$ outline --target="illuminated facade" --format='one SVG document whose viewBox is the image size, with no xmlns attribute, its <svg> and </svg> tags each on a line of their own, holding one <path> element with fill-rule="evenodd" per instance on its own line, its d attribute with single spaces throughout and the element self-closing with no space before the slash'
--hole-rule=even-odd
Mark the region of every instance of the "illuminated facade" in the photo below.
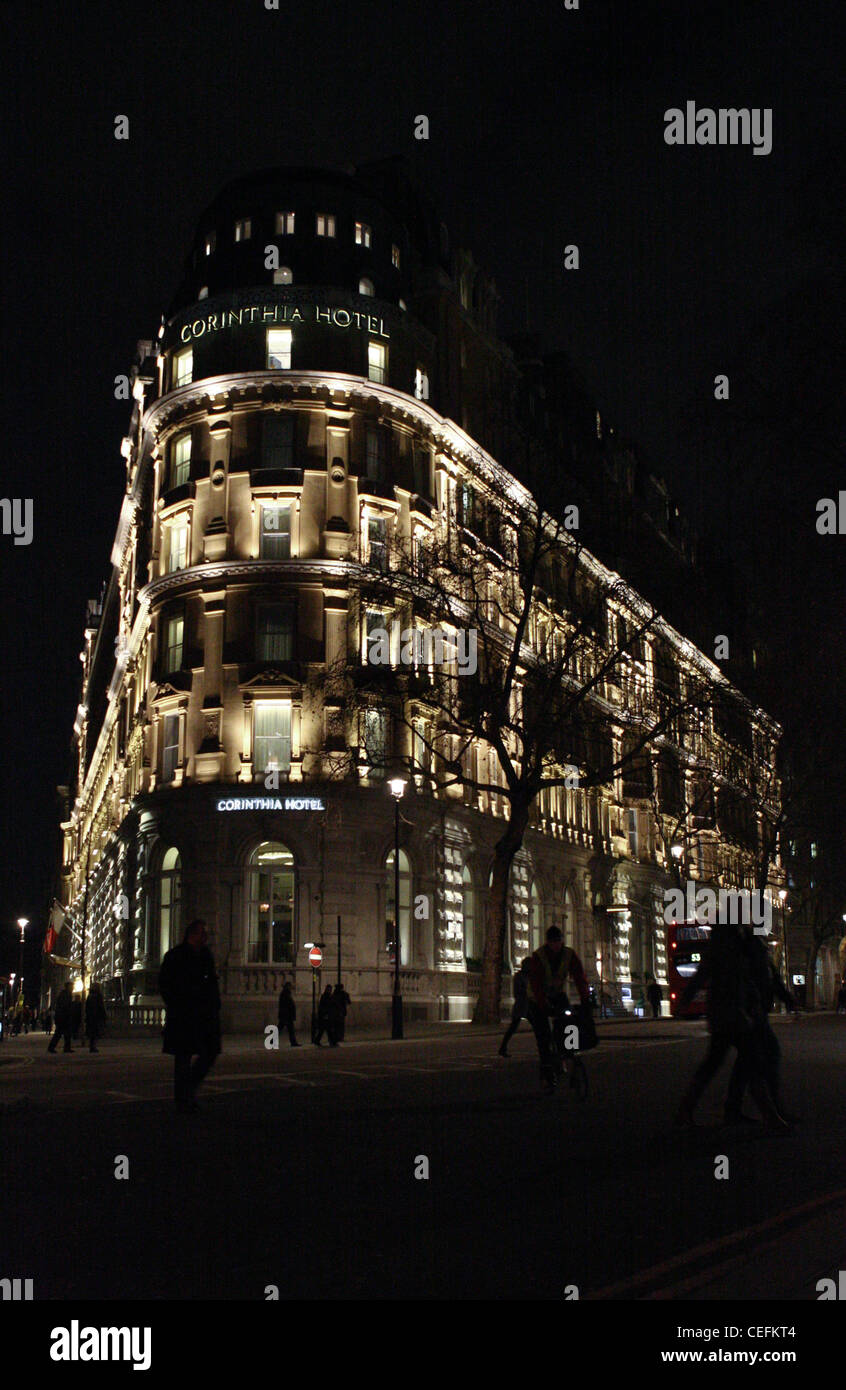
<svg viewBox="0 0 846 1390">
<path fill-rule="evenodd" d="M 133 416 L 124 444 L 126 488 L 102 601 L 89 607 L 75 737 L 79 765 L 64 824 L 63 898 L 79 922 L 88 872 L 88 968 L 141 1021 L 160 1005 L 155 983 L 161 958 L 193 915 L 206 918 L 221 979 L 225 1028 L 252 1029 L 272 1021 L 283 978 L 293 976 L 301 999 L 311 990 L 304 943 L 325 942 L 324 965 L 335 979 L 339 917 L 343 979 L 353 999 L 353 1022 L 384 1022 L 391 1002 L 394 808 L 384 777 L 391 758 L 409 762 L 413 735 L 376 706 L 352 710 L 327 697 L 327 670 L 360 654 L 368 622 L 362 575 L 389 567 L 390 548 L 461 524 L 466 497 L 494 461 L 500 421 L 490 402 L 521 386 L 516 356 L 495 336 L 495 290 L 466 253 L 451 251 L 445 227 L 387 166 L 370 166 L 352 175 L 290 169 L 240 181 L 227 189 L 203 216 L 182 284 L 156 343 L 143 344 L 130 380 Z M 544 793 L 512 870 L 508 965 L 520 960 L 556 920 L 616 1007 L 631 1007 L 644 970 L 666 980 L 663 892 L 668 883 L 667 820 L 630 776 L 600 791 Z M 433 794 L 419 766 L 404 798 L 400 890 L 403 995 L 411 1017 L 468 1017 L 476 988 L 493 847 L 502 832 L 504 800 L 492 793 Z M 687 730 L 673 754 L 678 779 L 712 778 L 716 801 L 686 836 L 691 876 L 754 887 L 755 825 L 728 835 L 720 824 L 720 783 L 743 784 L 746 764 L 772 764 L 778 729 L 734 693 L 732 727 Z M 608 693 L 609 726 L 619 739 L 612 708 L 648 707 L 659 663 L 723 678 L 706 658 L 666 624 L 629 659 L 625 680 Z M 583 563 L 600 595 L 618 578 L 587 554 Z M 619 587 L 605 617 L 612 626 L 627 618 Z M 388 626 L 403 615 L 383 607 L 378 616 Z M 425 700 L 408 721 L 426 720 Z"/>
</svg>

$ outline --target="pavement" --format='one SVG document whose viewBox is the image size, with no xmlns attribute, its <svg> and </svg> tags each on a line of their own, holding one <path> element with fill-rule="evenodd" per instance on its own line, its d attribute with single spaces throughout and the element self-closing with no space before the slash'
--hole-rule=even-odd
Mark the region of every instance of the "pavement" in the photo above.
<svg viewBox="0 0 846 1390">
<path fill-rule="evenodd" d="M 782 1045 L 785 1104 L 801 1117 L 791 1137 L 769 1138 L 758 1125 L 726 1130 L 719 1115 L 726 1074 L 706 1094 L 698 1130 L 674 1130 L 671 1115 L 705 1046 L 702 1021 L 607 1021 L 600 1024 L 600 1048 L 584 1057 L 591 1089 L 583 1105 L 566 1088 L 551 1098 L 540 1095 L 534 1042 L 525 1024 L 512 1042 L 509 1060 L 495 1054 L 502 1031 L 463 1024 L 412 1025 L 403 1041 L 351 1034 L 339 1048 L 268 1049 L 254 1036 L 228 1036 L 193 1116 L 173 1112 L 170 1062 L 156 1038 L 103 1040 L 98 1054 L 47 1055 L 44 1035 L 21 1036 L 0 1046 L 0 1148 L 4 1177 L 1 1274 L 36 1278 L 36 1298 L 260 1299 L 270 1284 L 285 1298 L 560 1299 L 567 1284 L 592 1300 L 720 1299 L 816 1300 L 818 1281 L 846 1269 L 846 1111 L 841 1103 L 846 1019 L 818 1015 L 774 1022 Z M 51 1256 L 60 1230 L 69 1250 L 88 1253 L 59 1265 Z"/>
</svg>

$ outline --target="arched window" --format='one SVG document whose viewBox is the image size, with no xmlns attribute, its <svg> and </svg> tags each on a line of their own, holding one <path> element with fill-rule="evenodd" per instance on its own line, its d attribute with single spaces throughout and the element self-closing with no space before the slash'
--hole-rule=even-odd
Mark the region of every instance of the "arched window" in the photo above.
<svg viewBox="0 0 846 1390">
<path fill-rule="evenodd" d="M 372 280 L 367 277 L 362 277 L 359 282 L 359 294 L 365 296 L 372 297 L 374 294 L 374 284 Z"/>
<path fill-rule="evenodd" d="M 248 878 L 248 917 L 247 964 L 268 964 L 289 963 L 293 961 L 295 880 L 293 855 L 284 845 L 274 842 L 264 842 L 258 846 L 251 856 Z"/>
<path fill-rule="evenodd" d="M 480 918 L 478 901 L 470 869 L 465 865 L 462 874 L 462 906 L 465 961 L 467 970 L 481 970 L 483 947 L 482 925 Z"/>
<path fill-rule="evenodd" d="M 564 938 L 565 945 L 575 949 L 575 907 L 571 889 L 566 889 L 562 909 L 562 917 L 561 928 Z"/>
<path fill-rule="evenodd" d="M 159 877 L 159 941 L 161 957 L 179 942 L 181 933 L 181 868 L 179 851 L 171 846 L 164 854 Z"/>
<path fill-rule="evenodd" d="M 400 946 L 401 950 L 400 963 L 402 967 L 410 966 L 413 962 L 411 951 L 411 908 L 412 890 L 410 865 L 408 857 L 404 850 L 399 850 L 399 904 Z M 386 884 L 386 906 L 385 935 L 386 949 L 393 950 L 394 941 L 395 899 L 395 882 L 394 851 L 390 850 L 385 862 Z"/>
<path fill-rule="evenodd" d="M 531 888 L 529 908 L 530 922 L 530 950 L 533 952 L 541 947 L 544 942 L 543 908 L 537 883 L 533 881 Z"/>
</svg>

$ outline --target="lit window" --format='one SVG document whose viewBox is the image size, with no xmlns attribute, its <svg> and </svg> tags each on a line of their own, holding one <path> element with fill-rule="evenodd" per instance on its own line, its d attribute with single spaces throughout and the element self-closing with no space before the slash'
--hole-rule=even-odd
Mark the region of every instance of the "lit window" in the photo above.
<svg viewBox="0 0 846 1390">
<path fill-rule="evenodd" d="M 198 300 L 203 300 L 208 298 L 209 291 L 208 286 L 201 286 L 198 292 Z"/>
<path fill-rule="evenodd" d="M 398 304 L 401 311 L 406 312 L 407 308 L 406 302 L 402 299 L 399 299 Z"/>
<path fill-rule="evenodd" d="M 385 775 L 387 720 L 385 711 L 369 709 L 364 712 L 364 754 L 368 769 L 368 774 L 371 779 L 383 779 Z"/>
<path fill-rule="evenodd" d="M 816 858 L 818 855 L 818 846 L 816 842 L 811 842 L 810 847 L 810 854 L 812 858 Z"/>
<path fill-rule="evenodd" d="M 164 716 L 163 725 L 162 780 L 165 784 L 172 781 L 178 764 L 179 744 L 179 718 L 177 714 Z"/>
<path fill-rule="evenodd" d="M 295 212 L 280 212 L 276 214 L 276 235 L 290 235 L 294 233 L 295 227 Z"/>
<path fill-rule="evenodd" d="M 480 969 L 483 947 L 481 929 L 476 902 L 476 895 L 472 877 L 469 869 L 466 865 L 462 872 L 462 911 L 465 960 L 468 969 Z"/>
<path fill-rule="evenodd" d="M 286 604 L 274 603 L 261 605 L 257 615 L 257 659 L 265 661 L 291 661 L 293 654 L 293 621 L 290 606 Z"/>
<path fill-rule="evenodd" d="M 164 855 L 159 878 L 159 952 L 161 956 L 178 943 L 181 935 L 181 869 L 179 852 L 174 848 L 168 848 Z"/>
<path fill-rule="evenodd" d="M 272 764 L 276 771 L 290 771 L 291 747 L 291 705 L 279 703 L 256 703 L 255 709 L 254 754 L 254 769 L 256 773 L 264 773 Z"/>
<path fill-rule="evenodd" d="M 413 454 L 413 479 L 415 494 L 428 498 L 431 492 L 430 478 L 431 470 L 431 455 L 429 450 L 425 448 L 415 448 Z"/>
<path fill-rule="evenodd" d="M 637 813 L 634 809 L 627 812 L 627 835 L 629 851 L 633 858 L 637 858 L 638 852 L 638 828 Z"/>
<path fill-rule="evenodd" d="M 418 400 L 428 400 L 429 396 L 429 386 L 428 375 L 423 367 L 418 366 L 415 373 L 415 388 L 414 392 L 415 396 Z"/>
<path fill-rule="evenodd" d="M 181 615 L 167 619 L 165 638 L 165 661 L 164 670 L 166 674 L 177 671 L 182 667 L 183 651 L 184 619 Z"/>
<path fill-rule="evenodd" d="M 188 521 L 181 521 L 176 523 L 170 528 L 168 558 L 168 568 L 167 572 L 172 573 L 186 568 L 188 563 Z"/>
<path fill-rule="evenodd" d="M 381 517 L 376 518 L 370 517 L 368 524 L 368 538 L 369 560 L 370 565 L 384 572 L 387 568 L 387 524 L 386 519 Z"/>
<path fill-rule="evenodd" d="M 291 369 L 291 353 L 293 333 L 291 329 L 272 329 L 267 331 L 267 365 L 269 369 Z"/>
<path fill-rule="evenodd" d="M 316 216 L 316 234 L 321 237 L 335 237 L 336 233 L 335 228 L 335 215 L 331 214 L 318 213 Z"/>
<path fill-rule="evenodd" d="M 291 552 L 291 512 L 289 507 L 280 507 L 275 504 L 261 507 L 260 558 L 271 560 L 289 559 Z"/>
<path fill-rule="evenodd" d="M 173 443 L 171 457 L 171 487 L 178 487 L 188 482 L 190 474 L 190 470 L 192 443 L 191 433 L 181 434 Z"/>
<path fill-rule="evenodd" d="M 395 244 L 393 244 L 391 250 L 392 267 L 399 269 L 400 267 L 400 248 Z"/>
<path fill-rule="evenodd" d="M 543 944 L 544 939 L 542 906 L 538 887 L 533 881 L 530 896 L 530 947 L 532 951 L 538 950 Z"/>
<path fill-rule="evenodd" d="M 374 296 L 374 284 L 368 277 L 362 277 L 359 282 L 359 294 L 370 297 Z"/>
<path fill-rule="evenodd" d="M 385 384 L 386 376 L 387 350 L 383 344 L 370 341 L 368 345 L 368 376 L 371 381 L 381 384 Z"/>
<path fill-rule="evenodd" d="M 293 279 L 292 275 L 292 271 L 290 267 L 281 267 L 273 273 L 273 284 L 291 284 Z"/>
<path fill-rule="evenodd" d="M 250 239 L 251 235 L 251 219 L 247 219 L 237 220 L 235 224 L 234 237 L 236 243 Z"/>
<path fill-rule="evenodd" d="M 247 963 L 252 964 L 285 964 L 293 961 L 294 904 L 295 890 L 294 859 L 289 850 L 281 843 L 265 842 L 257 847 L 250 859 L 248 914 Z"/>
<path fill-rule="evenodd" d="M 371 228 L 366 224 L 355 222 L 355 240 L 356 244 L 369 248 L 371 244 Z"/>
<path fill-rule="evenodd" d="M 400 963 L 404 966 L 410 965 L 410 942 L 412 887 L 409 859 L 405 851 L 401 849 L 399 853 L 399 914 L 400 940 Z M 394 850 L 387 855 L 385 862 L 386 904 L 386 950 L 393 951 L 395 938 L 395 906 L 396 876 L 394 865 Z"/>
<path fill-rule="evenodd" d="M 193 376 L 193 351 L 190 347 L 175 353 L 173 364 L 173 384 L 175 388 L 191 383 Z"/>
<path fill-rule="evenodd" d="M 205 237 L 204 250 L 207 257 L 214 252 L 216 244 L 216 233 L 212 231 Z"/>
</svg>

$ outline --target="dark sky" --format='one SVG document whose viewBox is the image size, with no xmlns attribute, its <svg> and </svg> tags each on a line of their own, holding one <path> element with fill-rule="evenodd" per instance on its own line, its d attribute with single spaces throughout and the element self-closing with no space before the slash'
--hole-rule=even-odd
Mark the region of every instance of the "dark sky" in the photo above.
<svg viewBox="0 0 846 1390">
<path fill-rule="evenodd" d="M 504 331 L 530 326 L 571 354 L 607 416 L 640 445 L 717 543 L 730 516 L 745 546 L 763 529 L 760 488 L 771 526 L 789 528 L 800 598 L 813 602 L 809 574 L 825 573 L 821 679 L 826 679 L 825 649 L 843 628 L 843 539 L 815 537 L 812 506 L 822 479 L 835 496 L 846 437 L 840 415 L 812 465 L 790 454 L 809 413 L 829 410 L 834 394 L 815 361 L 835 362 L 820 324 L 842 303 L 844 7 L 827 1 L 583 0 L 577 12 L 556 3 L 325 4 L 320 0 L 267 12 L 263 0 L 64 4 L 9 0 L 0 9 L 6 64 L 0 101 L 3 160 L 3 495 L 33 497 L 36 535 L 28 548 L 1 536 L 3 756 L 0 760 L 0 963 L 8 968 L 14 918 L 24 913 L 43 930 L 56 862 L 55 785 L 66 780 L 85 606 L 106 579 L 124 476 L 119 446 L 130 412 L 112 397 L 114 375 L 129 369 L 138 337 L 154 337 L 199 213 L 225 180 L 273 164 L 348 164 L 399 153 L 441 208 L 452 232 L 498 280 Z M 663 143 L 663 110 L 692 100 L 700 106 L 772 107 L 774 151 L 764 158 L 745 148 L 675 148 Z M 771 455 L 761 446 L 747 470 L 713 404 L 713 376 L 754 362 L 756 387 L 731 407 L 748 424 L 764 398 L 785 406 Z M 580 245 L 581 270 L 561 270 L 564 245 Z M 430 117 L 429 142 L 412 138 L 416 114 Z M 117 114 L 130 117 L 129 142 L 112 137 Z M 785 568 L 782 546 L 768 560 Z"/>
</svg>

